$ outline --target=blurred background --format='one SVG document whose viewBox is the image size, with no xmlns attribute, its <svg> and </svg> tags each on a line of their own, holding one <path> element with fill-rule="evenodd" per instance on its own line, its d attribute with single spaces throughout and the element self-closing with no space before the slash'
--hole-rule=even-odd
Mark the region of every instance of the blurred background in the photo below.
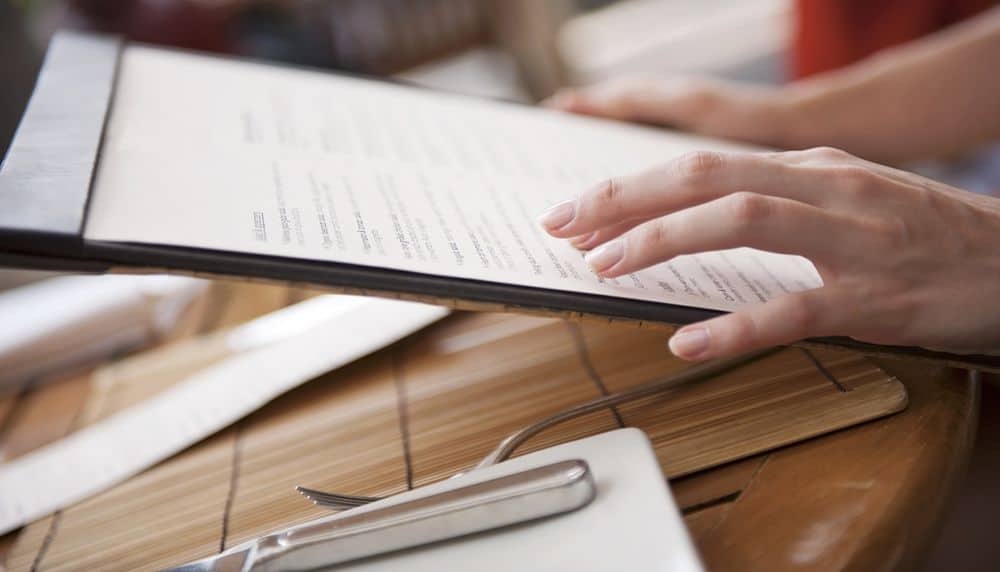
<svg viewBox="0 0 1000 572">
<path fill-rule="evenodd" d="M 436 89 L 529 103 L 536 102 L 564 86 L 587 84 L 626 74 L 712 76 L 757 83 L 780 83 L 854 63 L 880 49 L 912 40 L 967 18 L 996 3 L 991 0 L 739 0 L 433 0 L 0 0 L 0 158 L 4 155 L 30 93 L 49 38 L 60 27 L 118 34 L 136 41 L 369 75 L 386 76 Z M 983 395 L 983 420 L 970 474 L 927 569 L 982 569 L 982 563 L 1000 562 L 1000 545 L 992 541 L 991 509 L 1000 499 L 995 475 L 1000 475 L 1000 392 L 986 384 Z M 45 278 L 46 274 L 0 270 L 0 290 Z"/>
<path fill-rule="evenodd" d="M 795 28 L 792 0 L 629 0 L 256 0 L 0 0 L 0 52 L 3 58 L 5 85 L 0 102 L 0 150 L 5 149 L 31 89 L 47 40 L 57 28 L 76 28 L 118 34 L 139 41 L 372 75 L 388 75 L 437 88 L 526 102 L 544 98 L 560 86 L 587 83 L 626 73 L 700 73 L 761 82 L 780 82 L 790 75 L 789 47 Z"/>
<path fill-rule="evenodd" d="M 711 75 L 755 82 L 780 82 L 794 75 L 790 45 L 797 28 L 793 0 L 614 0 L 0 0 L 0 73 L 4 87 L 0 91 L 0 158 L 5 154 L 31 91 L 49 39 L 57 29 L 68 28 L 120 35 L 135 41 L 396 79 L 436 89 L 527 103 L 538 101 L 563 86 L 586 84 L 629 73 Z M 42 278 L 47 274 L 0 270 L 0 290 Z"/>
<path fill-rule="evenodd" d="M 628 74 L 711 76 L 754 83 L 782 83 L 849 65 L 882 49 L 917 39 L 980 13 L 997 3 L 991 0 L 623 0 L 0 0 L 0 156 L 4 155 L 30 92 L 49 38 L 60 27 L 121 35 L 135 41 L 368 75 L 387 76 L 433 88 L 523 102 L 536 102 L 564 86 L 588 84 Z M 929 174 L 970 190 L 979 183 L 937 165 Z"/>
</svg>

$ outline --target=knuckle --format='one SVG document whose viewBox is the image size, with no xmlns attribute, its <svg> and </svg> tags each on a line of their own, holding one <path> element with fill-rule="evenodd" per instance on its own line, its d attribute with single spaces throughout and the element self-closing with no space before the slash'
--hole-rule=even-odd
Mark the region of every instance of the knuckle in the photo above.
<svg viewBox="0 0 1000 572">
<path fill-rule="evenodd" d="M 655 221 L 642 226 L 639 235 L 642 250 L 648 250 L 658 251 L 668 244 L 668 235 L 666 227 L 661 221 Z"/>
<path fill-rule="evenodd" d="M 677 158 L 674 165 L 676 173 L 681 179 L 689 184 L 697 184 L 705 180 L 721 169 L 724 163 L 723 155 L 717 152 L 705 151 L 696 151 L 687 153 Z"/>
<path fill-rule="evenodd" d="M 881 236 L 888 248 L 894 251 L 898 251 L 907 247 L 911 242 L 913 231 L 910 224 L 903 217 L 897 216 L 890 216 L 874 223 L 874 229 L 877 235 Z"/>
<path fill-rule="evenodd" d="M 722 338 L 726 346 L 731 350 L 735 349 L 748 350 L 761 347 L 762 345 L 761 333 L 757 323 L 753 316 L 748 313 L 738 312 L 730 315 L 726 321 L 725 334 Z"/>
<path fill-rule="evenodd" d="M 728 196 L 727 200 L 729 213 L 735 223 L 741 226 L 748 226 L 753 225 L 769 217 L 772 210 L 772 205 L 770 200 L 764 196 L 749 192 L 738 192 Z"/>
<path fill-rule="evenodd" d="M 867 195 L 873 188 L 874 174 L 865 167 L 853 165 L 846 165 L 833 168 L 831 174 L 835 179 L 837 188 L 843 193 L 854 195 Z"/>
<path fill-rule="evenodd" d="M 739 336 L 746 343 L 755 347 L 760 343 L 760 332 L 756 321 L 751 315 L 741 314 L 737 322 L 737 329 Z"/>
<path fill-rule="evenodd" d="M 607 208 L 611 206 L 619 204 L 623 197 L 624 193 L 625 183 L 621 177 L 613 177 L 603 182 L 598 188 L 594 196 L 594 199 L 599 208 Z"/>
<path fill-rule="evenodd" d="M 853 156 L 843 150 L 828 146 L 822 146 L 808 149 L 805 153 L 812 158 L 821 161 L 842 161 L 854 158 Z"/>
<path fill-rule="evenodd" d="M 910 195 L 909 201 L 915 205 L 919 205 L 931 211 L 942 211 L 947 207 L 955 204 L 951 201 L 943 200 L 944 198 L 941 193 L 921 184 L 914 189 Z"/>
<path fill-rule="evenodd" d="M 653 221 L 642 225 L 624 235 L 626 257 L 633 263 L 640 264 L 648 264 L 655 260 L 665 259 L 670 254 L 666 251 L 669 244 L 667 240 L 667 232 L 664 225 L 657 221 Z"/>
</svg>

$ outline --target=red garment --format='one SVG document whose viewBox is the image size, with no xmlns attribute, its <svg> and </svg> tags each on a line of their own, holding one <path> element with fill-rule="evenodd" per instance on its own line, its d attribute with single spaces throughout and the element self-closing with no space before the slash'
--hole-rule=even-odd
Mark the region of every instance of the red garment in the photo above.
<svg viewBox="0 0 1000 572">
<path fill-rule="evenodd" d="M 910 41 L 939 30 L 976 14 L 996 4 L 998 0 L 796 0 L 795 27 L 790 71 L 795 79 L 848 65 L 884 48 Z"/>
<path fill-rule="evenodd" d="M 213 2 L 186 0 L 72 0 L 71 5 L 79 11 L 93 28 L 100 31 L 124 35 L 135 41 L 176 46 L 203 51 L 232 52 L 235 44 L 230 34 L 229 26 L 242 7 L 242 3 L 218 0 Z"/>
</svg>

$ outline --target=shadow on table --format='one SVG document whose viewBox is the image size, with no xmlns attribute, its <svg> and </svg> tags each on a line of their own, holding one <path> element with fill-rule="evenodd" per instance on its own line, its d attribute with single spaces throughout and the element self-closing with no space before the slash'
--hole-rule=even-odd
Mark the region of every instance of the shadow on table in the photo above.
<svg viewBox="0 0 1000 572">
<path fill-rule="evenodd" d="M 977 434 L 967 474 L 944 518 L 942 528 L 937 543 L 932 549 L 922 571 L 927 572 L 957 570 L 971 572 L 1000 570 L 1000 544 L 997 540 L 997 513 L 1000 508 L 1000 376 L 988 376 L 982 385 L 980 416 Z"/>
</svg>

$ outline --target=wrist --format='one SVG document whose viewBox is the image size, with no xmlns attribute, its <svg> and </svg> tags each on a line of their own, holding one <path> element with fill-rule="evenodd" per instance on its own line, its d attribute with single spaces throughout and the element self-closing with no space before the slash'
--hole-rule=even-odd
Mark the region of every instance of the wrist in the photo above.
<svg viewBox="0 0 1000 572">
<path fill-rule="evenodd" d="M 780 89 L 776 99 L 778 135 L 783 148 L 798 149 L 822 146 L 832 146 L 854 153 L 865 148 L 873 130 L 884 123 L 886 117 L 895 113 L 894 104 L 886 109 L 887 98 L 879 97 L 877 82 L 886 67 L 880 57 L 874 56 L 863 66 L 854 66 L 822 74 L 811 78 L 790 83 Z"/>
<path fill-rule="evenodd" d="M 822 122 L 830 115 L 823 111 L 823 95 L 816 90 L 795 84 L 791 84 L 778 90 L 768 107 L 769 122 L 772 126 L 772 136 L 775 146 L 784 149 L 799 149 L 832 144 L 830 134 L 824 135 L 825 128 Z"/>
<path fill-rule="evenodd" d="M 743 88 L 730 94 L 728 113 L 713 115 L 712 132 L 707 134 L 732 138 L 779 149 L 796 149 L 813 146 L 810 142 L 810 133 L 814 132 L 812 106 L 811 97 L 793 84 L 787 86 Z"/>
</svg>

